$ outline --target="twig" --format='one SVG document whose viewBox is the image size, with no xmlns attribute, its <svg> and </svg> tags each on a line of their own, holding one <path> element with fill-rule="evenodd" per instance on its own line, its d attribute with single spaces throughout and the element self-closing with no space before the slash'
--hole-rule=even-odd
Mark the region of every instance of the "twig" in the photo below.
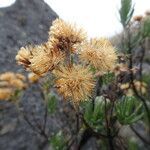
<svg viewBox="0 0 150 150">
<path fill-rule="evenodd" d="M 39 134 L 40 134 L 40 131 L 37 129 L 35 127 L 29 120 L 27 116 L 23 114 L 23 117 L 25 121 L 26 121 L 33 131 L 34 131 Z"/>
<path fill-rule="evenodd" d="M 111 124 L 109 124 L 110 122 L 108 119 L 107 113 L 107 109 L 106 105 L 107 107 L 107 102 L 105 98 L 105 119 L 106 123 L 107 135 L 109 144 L 109 148 L 110 150 L 114 150 L 113 139 L 113 137 L 111 135 L 111 130 L 109 125 Z"/>
<path fill-rule="evenodd" d="M 47 102 L 47 97 L 46 96 L 48 91 L 46 89 L 46 95 L 45 93 L 39 84 L 38 88 L 39 86 L 41 96 L 44 101 L 45 107 L 44 119 L 43 128 L 42 127 L 41 132 L 44 132 L 45 134 L 47 120 L 48 113 Z"/>
<path fill-rule="evenodd" d="M 44 132 L 46 129 L 47 117 L 48 113 L 48 109 L 46 105 L 45 104 L 45 108 L 44 121 L 43 128 Z"/>
</svg>

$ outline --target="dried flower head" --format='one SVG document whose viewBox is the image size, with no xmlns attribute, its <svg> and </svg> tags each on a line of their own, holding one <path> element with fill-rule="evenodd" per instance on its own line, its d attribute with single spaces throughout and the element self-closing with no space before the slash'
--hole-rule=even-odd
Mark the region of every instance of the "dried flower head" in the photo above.
<svg viewBox="0 0 150 150">
<path fill-rule="evenodd" d="M 17 73 L 16 74 L 12 72 L 6 72 L 1 74 L 0 75 L 0 100 L 6 100 L 10 99 L 10 98 L 17 89 L 21 90 L 26 88 L 27 86 L 27 84 L 25 82 L 25 76 L 21 75 L 23 74 Z"/>
<path fill-rule="evenodd" d="M 14 74 L 17 76 L 15 77 L 21 80 L 24 81 L 26 80 L 26 78 L 23 74 L 19 73 Z"/>
<path fill-rule="evenodd" d="M 55 47 L 58 47 L 56 48 L 62 51 L 65 51 L 70 50 L 68 51 L 74 52 L 76 45 L 77 44 L 81 43 L 86 39 L 86 35 L 84 31 L 81 29 L 77 29 L 75 25 L 70 24 L 66 22 L 61 19 L 56 19 L 53 23 L 51 27 L 49 33 L 49 37 L 50 35 L 49 41 L 51 41 Z"/>
<path fill-rule="evenodd" d="M 21 47 L 21 48 L 16 56 L 16 61 L 17 59 L 18 64 L 23 65 L 24 65 L 25 68 L 29 68 L 30 63 L 31 65 L 30 60 L 31 52 L 33 48 L 30 46 L 28 47 Z"/>
<path fill-rule="evenodd" d="M 15 74 L 12 72 L 7 72 L 0 74 L 0 81 L 8 81 L 8 82 L 15 78 Z"/>
<path fill-rule="evenodd" d="M 23 81 L 17 78 L 10 81 L 10 86 L 12 86 L 12 87 L 22 90 L 20 89 L 25 89 L 27 86 Z"/>
<path fill-rule="evenodd" d="M 16 74 L 12 72 L 6 72 L 1 74 L 0 75 L 0 87 L 6 86 L 9 87 L 13 88 L 22 89 L 26 88 L 27 85 L 26 85 L 24 81 L 25 81 L 26 77 L 25 79 L 25 76 L 19 73 L 16 73 Z"/>
<path fill-rule="evenodd" d="M 19 64 L 22 64 L 29 70 L 40 76 L 46 73 L 50 70 L 54 69 L 55 66 L 62 60 L 63 56 L 64 55 L 60 52 L 54 50 L 50 44 L 51 43 L 43 43 L 45 44 L 35 46 L 33 47 L 30 46 L 25 48 L 21 48 L 16 57 L 16 61 L 17 60 Z M 26 57 L 23 57 L 24 56 Z"/>
<path fill-rule="evenodd" d="M 85 43 L 82 47 L 80 53 L 80 59 L 83 61 L 92 65 L 97 69 L 100 71 L 104 72 L 108 71 L 112 71 L 116 62 L 117 58 L 117 56 L 114 48 L 111 43 L 107 39 L 103 38 L 99 38 L 101 39 L 93 39 L 89 42 L 91 43 Z"/>
<path fill-rule="evenodd" d="M 53 70 L 58 63 L 63 59 L 63 54 L 60 52 L 53 50 L 51 50 L 49 46 L 51 45 L 47 45 L 50 43 L 46 44 L 45 44 L 37 47 L 38 51 L 39 50 L 38 52 L 34 54 L 32 59 L 30 59 L 31 64 L 30 66 L 31 72 L 32 70 L 35 74 L 40 75 L 41 75 L 48 72 L 49 71 Z"/>
<path fill-rule="evenodd" d="M 62 67 L 59 69 L 58 70 L 54 70 L 54 75 L 55 75 L 57 79 L 56 80 L 56 86 L 59 94 L 64 95 L 62 96 L 66 99 L 70 99 L 74 102 L 72 103 L 78 103 L 81 101 L 87 100 L 89 96 L 90 97 L 91 96 L 93 88 L 94 88 L 94 81 L 93 76 L 89 70 L 90 69 L 79 65 L 75 65 L 71 67 Z"/>
</svg>

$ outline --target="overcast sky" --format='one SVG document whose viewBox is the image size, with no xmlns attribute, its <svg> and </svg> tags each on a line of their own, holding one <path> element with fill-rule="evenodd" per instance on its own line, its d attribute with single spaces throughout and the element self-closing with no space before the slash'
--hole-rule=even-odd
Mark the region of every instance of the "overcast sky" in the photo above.
<svg viewBox="0 0 150 150">
<path fill-rule="evenodd" d="M 90 37 L 98 36 L 99 37 L 104 36 L 108 37 L 120 32 L 121 28 L 121 26 L 119 22 L 118 10 L 120 6 L 120 0 L 45 0 L 56 13 L 63 19 L 70 22 L 74 22 L 85 29 Z M 133 0 L 135 4 L 135 11 L 134 15 L 143 14 L 144 14 L 145 10 L 150 10 L 150 0 Z M 4 7 L 14 2 L 16 0 L 0 0 L 0 7 Z"/>
</svg>

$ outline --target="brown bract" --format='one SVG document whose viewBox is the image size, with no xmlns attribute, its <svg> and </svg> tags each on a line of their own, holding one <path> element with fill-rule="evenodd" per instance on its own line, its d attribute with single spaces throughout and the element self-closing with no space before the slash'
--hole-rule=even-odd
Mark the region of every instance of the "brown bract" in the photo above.
<svg viewBox="0 0 150 150">
<path fill-rule="evenodd" d="M 91 95 L 95 84 L 92 73 L 89 70 L 89 68 L 81 66 L 82 65 L 74 65 L 71 67 L 65 67 L 63 66 L 59 69 L 53 71 L 55 72 L 53 72 L 56 77 L 56 86 L 59 94 L 61 94 L 65 99 L 69 99 L 73 101 L 73 103 L 79 103 L 80 101 L 84 101 L 88 99 Z"/>
<path fill-rule="evenodd" d="M 113 46 L 112 45 L 108 40 L 104 38 L 99 38 L 101 39 L 90 39 L 92 40 L 88 43 L 83 44 L 83 45 L 80 52 L 80 58 L 82 62 L 88 63 L 92 65 L 98 70 L 103 72 L 112 71 L 116 62 L 117 58 L 116 52 Z"/>
</svg>

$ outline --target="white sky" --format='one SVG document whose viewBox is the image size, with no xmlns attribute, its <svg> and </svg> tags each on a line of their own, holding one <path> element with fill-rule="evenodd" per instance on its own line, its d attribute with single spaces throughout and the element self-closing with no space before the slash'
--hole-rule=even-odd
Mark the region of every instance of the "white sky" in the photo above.
<svg viewBox="0 0 150 150">
<path fill-rule="evenodd" d="M 99 37 L 104 36 L 108 37 L 113 35 L 117 33 L 121 30 L 121 25 L 119 22 L 118 10 L 120 5 L 120 0 L 45 0 L 56 13 L 63 19 L 67 21 L 75 23 L 79 26 L 83 27 L 87 32 L 90 37 L 98 36 Z M 135 11 L 134 15 L 143 14 L 144 14 L 145 10 L 146 10 L 150 9 L 150 0 L 133 0 L 135 4 Z M 16 0 L 0 0 L 0 7 L 4 7 L 14 2 Z"/>
</svg>

